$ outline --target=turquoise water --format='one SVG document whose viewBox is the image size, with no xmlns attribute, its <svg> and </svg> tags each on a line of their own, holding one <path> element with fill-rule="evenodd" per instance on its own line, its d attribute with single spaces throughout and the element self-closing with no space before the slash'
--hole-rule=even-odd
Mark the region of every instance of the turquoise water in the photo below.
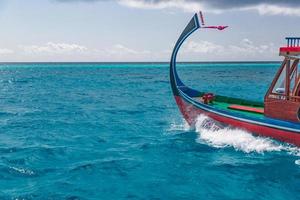
<svg viewBox="0 0 300 200">
<path fill-rule="evenodd" d="M 201 115 L 195 129 L 186 126 L 177 108 L 170 89 L 167 64 L 81 64 L 77 64 L 4 64 L 0 65 L 0 180 L 0 199 L 158 199 L 300 199 L 300 156 L 298 148 L 280 143 L 269 139 L 254 137 L 242 130 L 230 129 L 213 130 L 204 126 L 209 119 Z M 261 100 L 280 63 L 225 63 L 197 64 L 180 64 L 178 71 L 184 83 L 197 89 L 255 100 Z"/>
</svg>

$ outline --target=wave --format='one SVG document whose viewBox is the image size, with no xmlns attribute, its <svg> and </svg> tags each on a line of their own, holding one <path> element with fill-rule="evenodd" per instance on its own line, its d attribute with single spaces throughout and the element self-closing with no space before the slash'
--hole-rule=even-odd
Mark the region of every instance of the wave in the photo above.
<svg viewBox="0 0 300 200">
<path fill-rule="evenodd" d="M 32 176 L 36 175 L 35 172 L 29 169 L 22 168 L 16 167 L 9 167 L 12 171 L 21 175 L 28 176 Z"/>
<path fill-rule="evenodd" d="M 211 146 L 218 148 L 231 147 L 237 150 L 240 150 L 246 153 L 255 152 L 260 153 L 274 151 L 283 151 L 286 147 L 268 138 L 261 137 L 255 136 L 244 130 L 228 127 L 223 128 L 217 125 L 215 121 L 204 115 L 200 115 L 197 119 L 195 127 L 196 131 L 199 135 L 198 142 L 204 142 Z"/>
<path fill-rule="evenodd" d="M 251 133 L 241 129 L 225 126 L 204 115 L 199 115 L 196 121 L 195 127 L 189 127 L 187 123 L 179 124 L 172 123 L 170 130 L 173 131 L 184 131 L 195 130 L 198 134 L 197 142 L 203 144 L 211 146 L 215 148 L 233 148 L 238 151 L 248 153 L 281 152 L 282 151 L 286 152 L 297 157 L 300 157 L 300 148 L 291 145 L 278 142 L 270 138 L 263 137 L 257 136 L 252 135 Z M 294 164 L 300 165 L 300 160 L 296 160 Z"/>
<path fill-rule="evenodd" d="M 187 131 L 191 130 L 191 128 L 188 123 L 184 120 L 183 119 L 181 123 L 176 122 L 172 122 L 170 128 L 166 130 L 169 132 L 183 131 Z"/>
</svg>

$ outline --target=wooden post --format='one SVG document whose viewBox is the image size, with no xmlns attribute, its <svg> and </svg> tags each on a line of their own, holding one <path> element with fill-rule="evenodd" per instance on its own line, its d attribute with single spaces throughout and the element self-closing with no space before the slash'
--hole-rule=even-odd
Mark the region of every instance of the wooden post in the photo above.
<svg viewBox="0 0 300 200">
<path fill-rule="evenodd" d="M 299 58 L 297 61 L 297 65 L 295 71 L 295 80 L 294 87 L 296 87 L 296 83 L 298 82 L 296 82 L 298 78 L 298 68 Z"/>
<path fill-rule="evenodd" d="M 286 65 L 286 77 L 285 84 L 286 82 L 285 86 L 286 88 L 285 87 L 286 95 L 286 100 L 289 100 L 290 88 L 290 77 L 289 79 L 290 71 L 290 60 L 289 57 Z"/>
<path fill-rule="evenodd" d="M 297 70 L 298 62 L 299 64 L 299 59 L 295 59 L 290 69 L 290 73 L 289 75 L 290 79 L 294 70 Z"/>
</svg>

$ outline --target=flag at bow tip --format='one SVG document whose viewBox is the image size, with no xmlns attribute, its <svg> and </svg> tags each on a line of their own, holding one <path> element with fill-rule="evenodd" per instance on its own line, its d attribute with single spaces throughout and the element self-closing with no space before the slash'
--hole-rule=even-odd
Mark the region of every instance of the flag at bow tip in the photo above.
<svg viewBox="0 0 300 200">
<path fill-rule="evenodd" d="M 202 26 L 204 26 L 205 25 L 204 18 L 202 11 L 199 11 L 199 16 Z"/>
</svg>

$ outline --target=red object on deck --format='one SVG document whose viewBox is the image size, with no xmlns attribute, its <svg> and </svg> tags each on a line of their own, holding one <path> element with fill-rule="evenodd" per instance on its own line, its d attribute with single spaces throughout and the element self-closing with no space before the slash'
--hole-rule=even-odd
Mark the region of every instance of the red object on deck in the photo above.
<svg viewBox="0 0 300 200">
<path fill-rule="evenodd" d="M 244 111 L 256 113 L 264 114 L 264 109 L 257 108 L 245 106 L 235 105 L 231 105 L 227 107 L 230 109 Z"/>
<path fill-rule="evenodd" d="M 206 104 L 211 103 L 214 99 L 215 97 L 213 93 L 207 93 L 202 96 L 202 97 L 204 104 Z"/>
</svg>

